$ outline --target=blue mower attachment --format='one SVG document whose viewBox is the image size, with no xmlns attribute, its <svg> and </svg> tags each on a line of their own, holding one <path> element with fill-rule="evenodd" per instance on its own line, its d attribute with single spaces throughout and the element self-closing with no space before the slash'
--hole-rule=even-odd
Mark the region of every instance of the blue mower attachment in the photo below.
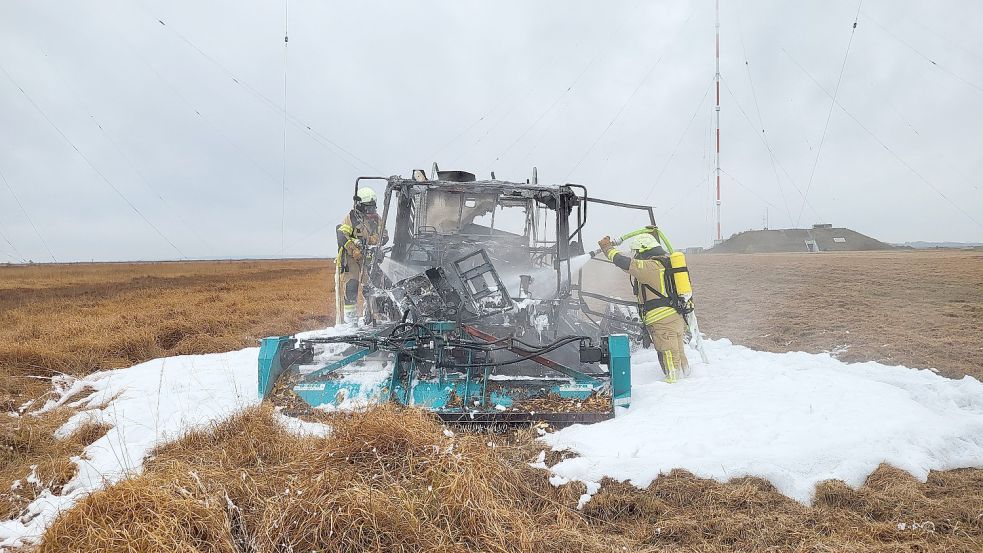
<svg viewBox="0 0 983 553">
<path fill-rule="evenodd" d="M 292 393 L 309 407 L 329 410 L 388 402 L 428 409 L 447 422 L 474 425 L 521 425 L 542 422 L 558 427 L 579 423 L 594 423 L 614 417 L 614 406 L 628 407 L 631 387 L 629 341 L 626 335 L 603 336 L 598 344 L 586 336 L 565 336 L 546 344 L 531 344 L 512 337 L 498 338 L 487 330 L 453 321 L 429 321 L 425 323 L 405 322 L 348 335 L 302 338 L 289 336 L 269 337 L 262 341 L 259 359 L 259 396 L 296 408 L 287 397 Z M 578 348 L 578 363 L 560 363 L 550 353 Z"/>
</svg>

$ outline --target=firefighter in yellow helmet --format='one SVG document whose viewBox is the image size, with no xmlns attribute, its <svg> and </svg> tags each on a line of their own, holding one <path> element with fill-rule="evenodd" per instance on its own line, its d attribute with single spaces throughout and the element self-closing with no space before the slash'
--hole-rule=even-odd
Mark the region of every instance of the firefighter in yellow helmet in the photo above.
<svg viewBox="0 0 983 553">
<path fill-rule="evenodd" d="M 671 279 L 670 264 L 667 253 L 652 234 L 647 233 L 636 236 L 631 244 L 632 257 L 619 253 L 608 236 L 597 242 L 609 260 L 629 274 L 633 290 L 636 295 L 641 318 L 648 331 L 659 358 L 667 382 L 675 382 L 680 372 L 688 374 L 688 362 L 684 350 L 684 337 L 686 325 L 683 315 L 687 308 L 685 302 L 675 292 L 675 287 Z"/>
<path fill-rule="evenodd" d="M 357 302 L 361 281 L 365 276 L 363 268 L 367 269 L 365 255 L 368 247 L 389 241 L 388 236 L 381 224 L 381 219 L 377 212 L 376 192 L 368 187 L 359 188 L 354 199 L 354 207 L 336 228 L 336 232 L 339 250 L 336 259 L 336 279 L 335 283 L 336 307 L 336 324 L 353 323 L 357 322 Z"/>
</svg>

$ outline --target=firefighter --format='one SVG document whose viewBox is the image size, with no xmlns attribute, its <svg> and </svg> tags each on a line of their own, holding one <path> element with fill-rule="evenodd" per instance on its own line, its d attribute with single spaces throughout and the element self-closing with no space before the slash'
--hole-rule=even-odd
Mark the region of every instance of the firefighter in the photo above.
<svg viewBox="0 0 983 553">
<path fill-rule="evenodd" d="M 380 229 L 381 219 L 377 212 L 376 192 L 368 187 L 359 188 L 354 199 L 354 207 L 336 228 L 339 251 L 336 257 L 336 279 L 335 283 L 336 307 L 336 324 L 353 323 L 357 322 L 357 302 L 362 280 L 366 276 L 363 271 L 366 251 L 369 246 L 385 243 L 388 239 L 385 229 Z"/>
<path fill-rule="evenodd" d="M 680 372 L 688 374 L 688 361 L 684 352 L 684 338 L 686 324 L 683 316 L 687 309 L 687 302 L 676 294 L 672 279 L 667 277 L 667 270 L 670 266 L 667 253 L 652 234 L 645 233 L 635 237 L 632 243 L 633 257 L 622 254 L 614 247 L 610 237 L 606 236 L 598 242 L 605 255 L 618 267 L 629 274 L 633 290 L 636 295 L 641 318 L 649 333 L 667 381 L 671 383 L 676 381 Z"/>
</svg>

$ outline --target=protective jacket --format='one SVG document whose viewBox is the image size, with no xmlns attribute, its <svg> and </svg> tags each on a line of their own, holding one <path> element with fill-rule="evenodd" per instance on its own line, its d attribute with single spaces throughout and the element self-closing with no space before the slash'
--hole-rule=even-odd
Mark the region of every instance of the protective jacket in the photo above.
<svg viewBox="0 0 983 553">
<path fill-rule="evenodd" d="M 647 257 L 644 253 L 633 259 L 612 248 L 605 252 L 607 256 L 615 265 L 629 273 L 633 290 L 636 296 L 639 308 L 639 313 L 644 324 L 648 325 L 682 312 L 676 308 L 681 307 L 671 287 L 667 286 L 666 270 L 669 264 L 666 258 L 653 255 Z"/>
<path fill-rule="evenodd" d="M 384 228 L 380 236 L 381 217 L 376 213 L 363 213 L 354 209 L 346 215 L 341 224 L 336 227 L 336 232 L 339 250 L 335 260 L 340 272 L 348 271 L 352 254 L 356 251 L 360 251 L 367 245 L 372 237 L 377 241 L 381 240 L 383 244 L 389 240 Z"/>
</svg>

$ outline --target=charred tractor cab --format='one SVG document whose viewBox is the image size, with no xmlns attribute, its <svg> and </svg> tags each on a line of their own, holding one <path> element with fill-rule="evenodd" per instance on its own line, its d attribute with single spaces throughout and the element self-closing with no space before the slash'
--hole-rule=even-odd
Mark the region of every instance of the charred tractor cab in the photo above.
<svg viewBox="0 0 983 553">
<path fill-rule="evenodd" d="M 556 425 L 593 422 L 614 416 L 615 406 L 628 406 L 630 399 L 630 337 L 642 333 L 623 301 L 583 290 L 581 269 L 591 256 L 584 251 L 582 234 L 591 202 L 644 211 L 654 226 L 652 208 L 591 198 L 582 184 L 539 185 L 536 170 L 527 182 L 480 180 L 466 171 L 439 171 L 435 164 L 431 175 L 416 169 L 411 177 L 358 177 L 355 189 L 374 179 L 386 182 L 381 218 L 393 238 L 391 244 L 367 246 L 363 317 L 359 325 L 303 337 L 267 337 L 261 349 L 259 393 L 272 398 L 285 388 L 316 408 L 331 409 L 356 404 L 391 401 L 423 407 L 452 422 L 524 424 L 541 420 Z M 589 308 L 588 298 L 603 300 L 609 307 L 604 312 Z"/>
</svg>

